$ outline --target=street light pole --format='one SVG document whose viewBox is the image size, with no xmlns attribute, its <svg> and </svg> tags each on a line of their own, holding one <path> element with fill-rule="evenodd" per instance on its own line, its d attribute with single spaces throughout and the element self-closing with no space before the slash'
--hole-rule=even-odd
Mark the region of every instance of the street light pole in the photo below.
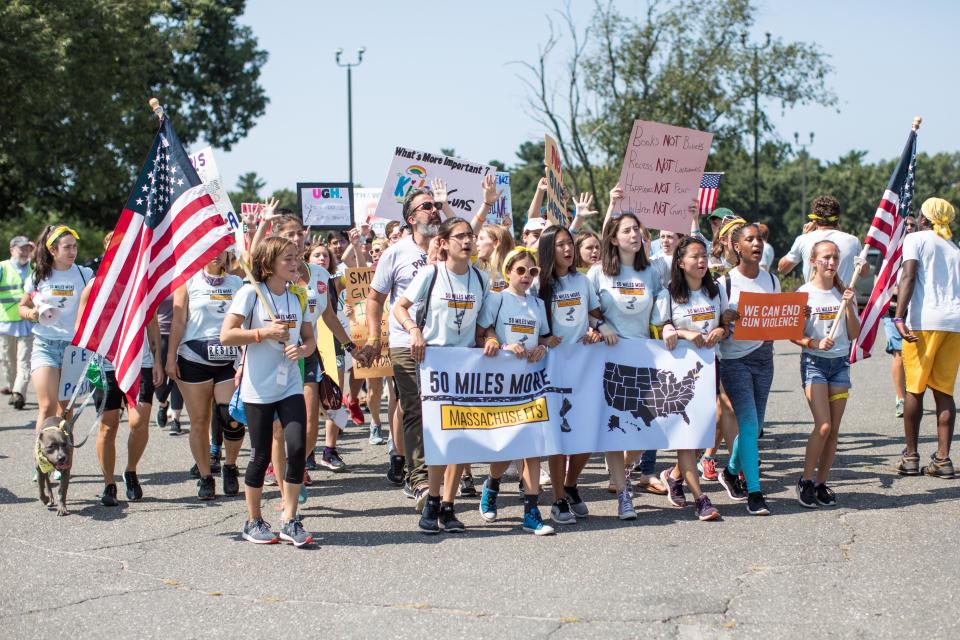
<svg viewBox="0 0 960 640">
<path fill-rule="evenodd" d="M 343 51 L 342 47 L 336 50 L 336 62 L 338 66 L 347 68 L 347 98 L 348 120 L 348 160 L 349 182 L 353 184 L 353 155 L 352 132 L 352 68 L 361 64 L 363 56 L 365 52 L 365 47 L 360 47 L 357 52 L 357 61 L 354 63 L 345 63 L 341 62 L 341 58 Z"/>
<path fill-rule="evenodd" d="M 802 167 L 801 213 L 805 215 L 807 211 L 806 203 L 807 197 L 807 163 L 808 157 L 807 148 L 807 144 L 799 144 L 799 134 L 795 131 L 794 136 L 795 142 L 801 147 Z M 812 145 L 814 140 L 814 132 L 809 132 L 809 144 Z"/>
<path fill-rule="evenodd" d="M 754 186 L 753 215 L 757 216 L 759 212 L 759 100 L 759 52 L 770 46 L 771 35 L 768 31 L 765 35 L 765 42 L 762 46 L 758 45 L 747 45 L 747 33 L 741 33 L 741 42 L 745 49 L 753 52 L 753 63 L 752 68 L 754 108 L 753 120 L 754 148 L 753 156 L 754 172 Z"/>
</svg>

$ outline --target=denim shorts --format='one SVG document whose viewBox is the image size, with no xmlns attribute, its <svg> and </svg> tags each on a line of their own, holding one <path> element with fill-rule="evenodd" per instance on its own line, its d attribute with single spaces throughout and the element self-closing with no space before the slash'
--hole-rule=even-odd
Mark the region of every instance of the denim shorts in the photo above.
<svg viewBox="0 0 960 640">
<path fill-rule="evenodd" d="M 824 384 L 836 387 L 851 387 L 849 371 L 850 365 L 847 357 L 835 357 L 829 358 L 806 353 L 801 353 L 801 379 L 804 388 L 812 384 Z"/>
<path fill-rule="evenodd" d="M 64 355 L 66 350 L 70 345 L 70 341 L 44 338 L 35 335 L 31 357 L 31 372 L 46 367 L 58 369 L 62 368 Z"/>
<path fill-rule="evenodd" d="M 887 345 L 885 350 L 888 354 L 892 354 L 895 352 L 902 352 L 902 338 L 897 330 L 893 319 L 885 315 L 882 320 L 885 333 L 887 337 Z"/>
</svg>

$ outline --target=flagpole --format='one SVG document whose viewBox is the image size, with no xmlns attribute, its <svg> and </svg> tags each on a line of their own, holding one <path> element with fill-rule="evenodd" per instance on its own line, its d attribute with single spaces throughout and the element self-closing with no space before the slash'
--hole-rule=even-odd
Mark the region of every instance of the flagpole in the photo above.
<svg viewBox="0 0 960 640">
<path fill-rule="evenodd" d="M 855 262 L 856 267 L 851 281 L 848 286 L 849 289 L 854 289 L 859 278 L 862 265 L 866 263 L 869 245 L 865 244 Z M 847 307 L 847 301 L 845 298 L 841 303 L 839 310 L 827 338 L 834 341 L 834 339 Z M 919 129 L 922 122 L 922 116 L 915 116 L 911 126 L 912 131 L 916 133 Z"/>
<path fill-rule="evenodd" d="M 161 121 L 165 116 L 165 112 L 163 108 L 160 104 L 158 98 L 152 97 L 148 102 L 151 109 L 157 116 Z"/>
</svg>

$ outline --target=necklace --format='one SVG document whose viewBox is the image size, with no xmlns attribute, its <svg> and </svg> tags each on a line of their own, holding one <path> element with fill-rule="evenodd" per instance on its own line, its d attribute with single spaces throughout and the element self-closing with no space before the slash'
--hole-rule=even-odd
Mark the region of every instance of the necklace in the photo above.
<svg viewBox="0 0 960 640">
<path fill-rule="evenodd" d="M 461 309 L 460 301 L 457 301 L 449 271 L 445 263 L 444 269 L 448 283 L 451 297 L 452 295 L 454 306 L 454 321 L 457 327 L 458 336 L 461 334 L 462 326 L 467 308 L 466 310 L 465 300 Z M 469 296 L 472 277 L 472 269 L 468 264 L 468 276 L 466 292 Z"/>
</svg>

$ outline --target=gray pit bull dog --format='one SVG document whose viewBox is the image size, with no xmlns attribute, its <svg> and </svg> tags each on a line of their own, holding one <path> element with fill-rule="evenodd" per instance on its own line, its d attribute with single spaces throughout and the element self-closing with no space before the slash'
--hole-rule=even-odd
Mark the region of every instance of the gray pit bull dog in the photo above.
<svg viewBox="0 0 960 640">
<path fill-rule="evenodd" d="M 54 506 L 53 483 L 50 474 L 55 470 L 60 471 L 58 516 L 67 516 L 66 497 L 69 484 L 73 453 L 73 439 L 66 422 L 61 417 L 53 416 L 45 419 L 38 435 L 35 452 L 35 456 L 40 502 L 49 507 Z"/>
</svg>

